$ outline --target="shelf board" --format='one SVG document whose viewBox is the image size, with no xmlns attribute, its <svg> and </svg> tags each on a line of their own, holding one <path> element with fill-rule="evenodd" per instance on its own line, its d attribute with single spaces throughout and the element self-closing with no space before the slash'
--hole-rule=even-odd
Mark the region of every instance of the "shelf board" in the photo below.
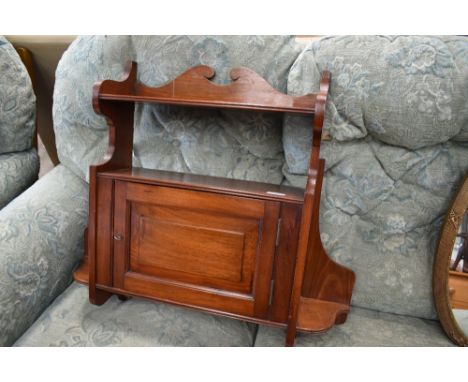
<svg viewBox="0 0 468 382">
<path fill-rule="evenodd" d="M 450 270 L 449 273 L 449 275 L 454 277 L 467 278 L 468 280 L 468 273 L 465 272 L 453 271 Z"/>
<path fill-rule="evenodd" d="M 299 102 L 297 102 L 289 107 L 285 106 L 280 107 L 276 106 L 269 106 L 258 104 L 253 104 L 245 105 L 219 101 L 213 100 L 195 100 L 180 98 L 173 98 L 169 99 L 162 97 L 148 95 L 130 94 L 120 94 L 102 93 L 98 96 L 100 100 L 107 100 L 125 102 L 140 102 L 164 104 L 180 106 L 197 107 L 222 109 L 256 111 L 297 114 L 304 115 L 314 115 L 315 109 L 312 107 L 303 106 L 305 107 L 298 106 Z M 309 99 L 315 102 L 315 96 L 310 95 Z"/>
<path fill-rule="evenodd" d="M 297 326 L 297 329 L 301 331 L 318 333 L 326 331 L 336 324 L 343 323 L 345 318 L 349 311 L 349 307 L 348 305 L 305 297 L 300 298 Z"/>
<path fill-rule="evenodd" d="M 132 167 L 132 168 L 101 172 L 97 176 L 127 181 L 143 183 L 162 186 L 167 186 L 181 188 L 187 188 L 187 186 L 196 190 L 213 192 L 232 195 L 258 198 L 263 200 L 282 201 L 298 204 L 302 204 L 304 199 L 304 190 L 300 188 L 258 182 L 193 174 Z"/>
<path fill-rule="evenodd" d="M 203 65 L 193 67 L 182 73 L 175 79 L 159 87 L 151 87 L 138 82 L 136 74 L 137 70 L 137 62 L 131 62 L 127 64 L 126 73 L 127 77 L 122 81 L 105 80 L 98 84 L 96 91 L 97 101 L 101 100 L 127 102 L 146 102 L 185 106 L 206 107 L 210 108 L 290 113 L 296 113 L 304 115 L 314 115 L 317 98 L 317 94 L 310 94 L 296 97 L 281 92 L 273 87 L 257 73 L 245 67 L 233 68 L 230 72 L 231 83 L 223 84 L 216 83 L 212 81 L 215 76 L 215 70 L 210 67 Z M 323 81 L 329 81 L 329 73 L 324 73 Z"/>
<path fill-rule="evenodd" d="M 89 284 L 89 268 L 88 259 L 86 255 L 85 255 L 77 269 L 73 272 L 73 277 L 76 282 L 87 285 Z"/>
<path fill-rule="evenodd" d="M 336 324 L 343 323 L 343 316 L 348 314 L 350 308 L 346 305 L 332 302 L 309 298 L 301 297 L 300 302 L 297 326 L 298 331 L 318 333 L 326 331 Z M 89 271 L 87 257 L 85 256 L 82 262 L 73 275 L 75 281 L 82 284 L 88 285 L 89 279 Z M 276 322 L 275 325 L 280 326 L 286 326 L 282 323 Z M 272 324 L 269 322 L 262 322 L 266 324 Z M 251 322 L 256 322 L 255 317 Z"/>
</svg>

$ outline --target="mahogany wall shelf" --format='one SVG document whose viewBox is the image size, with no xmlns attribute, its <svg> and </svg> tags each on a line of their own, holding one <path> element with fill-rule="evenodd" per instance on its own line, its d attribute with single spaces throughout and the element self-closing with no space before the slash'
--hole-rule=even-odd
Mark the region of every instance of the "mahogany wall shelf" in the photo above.
<svg viewBox="0 0 468 382">
<path fill-rule="evenodd" d="M 355 278 L 353 271 L 333 262 L 324 251 L 320 238 L 318 218 L 324 163 L 319 157 L 323 120 L 330 79 L 328 71 L 322 74 L 319 93 L 294 97 L 278 92 L 256 73 L 246 68 L 236 68 L 231 71 L 232 82 L 227 85 L 217 85 L 211 81 L 215 74 L 214 70 L 206 66 L 195 66 L 160 88 L 150 88 L 136 81 L 137 64 L 132 62 L 127 65 L 125 77 L 122 81 L 104 80 L 93 87 L 93 106 L 96 112 L 106 116 L 109 127 L 109 147 L 103 163 L 90 166 L 90 195 L 88 228 L 85 232 L 86 255 L 74 275 L 76 280 L 89 285 L 90 302 L 102 305 L 113 293 L 122 298 L 133 296 L 171 303 L 257 323 L 286 327 L 286 345 L 293 345 L 297 330 L 308 332 L 322 332 L 346 320 Z M 132 167 L 133 129 L 135 101 L 188 106 L 290 113 L 310 115 L 313 132 L 312 149 L 306 189 L 255 182 Z"/>
</svg>

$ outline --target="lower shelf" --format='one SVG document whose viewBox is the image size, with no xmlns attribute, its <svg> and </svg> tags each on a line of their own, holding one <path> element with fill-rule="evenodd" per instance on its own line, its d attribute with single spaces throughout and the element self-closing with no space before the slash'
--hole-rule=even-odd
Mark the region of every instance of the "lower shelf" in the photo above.
<svg viewBox="0 0 468 382">
<path fill-rule="evenodd" d="M 90 284 L 89 283 L 89 268 L 88 259 L 86 255 L 81 262 L 78 268 L 74 271 L 73 276 L 74 280 L 79 283 L 86 285 Z"/>
<path fill-rule="evenodd" d="M 349 307 L 348 305 L 305 297 L 301 297 L 299 307 L 297 330 L 310 333 L 318 333 L 325 332 L 335 325 L 344 323 L 349 312 Z M 89 271 L 87 258 L 85 257 L 79 267 L 74 273 L 74 281 L 87 285 L 89 280 Z M 268 320 L 246 319 L 250 321 L 275 326 L 286 327 L 286 323 L 274 322 L 269 322 Z M 236 318 L 232 314 L 231 317 Z"/>
<path fill-rule="evenodd" d="M 344 323 L 349 312 L 349 307 L 348 305 L 305 297 L 301 297 L 299 305 L 298 319 L 297 324 L 297 329 L 301 331 L 308 332 L 318 333 L 327 331 L 336 324 Z"/>
</svg>

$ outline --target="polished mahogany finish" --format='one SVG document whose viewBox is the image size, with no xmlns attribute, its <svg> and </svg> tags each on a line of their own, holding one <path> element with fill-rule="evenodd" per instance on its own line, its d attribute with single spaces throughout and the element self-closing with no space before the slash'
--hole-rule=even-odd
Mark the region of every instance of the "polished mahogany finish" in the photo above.
<svg viewBox="0 0 468 382">
<path fill-rule="evenodd" d="M 293 113 L 306 114 L 313 114 L 316 101 L 316 94 L 311 94 L 300 97 L 292 97 L 282 93 L 273 88 L 261 77 L 250 69 L 243 67 L 232 69 L 230 75 L 233 82 L 228 85 L 220 85 L 210 81 L 215 75 L 215 71 L 210 67 L 202 65 L 191 68 L 169 83 L 159 88 L 150 88 L 133 80 L 136 76 L 137 64 L 133 63 L 129 70 L 129 77 L 133 82 L 118 82 L 110 80 L 102 81 L 94 86 L 94 100 L 104 100 L 146 102 L 176 105 L 204 107 Z"/>
<path fill-rule="evenodd" d="M 293 345 L 296 331 L 322 332 L 346 320 L 354 281 L 354 273 L 330 260 L 322 246 L 319 229 L 319 207 L 324 161 L 318 159 L 330 74 L 323 72 L 319 93 L 296 97 L 280 93 L 254 72 L 244 67 L 231 70 L 231 84 L 223 85 L 213 84 L 214 70 L 206 66 L 195 66 L 160 88 L 150 88 L 136 81 L 137 63 L 130 63 L 126 70 L 126 77 L 122 82 L 106 80 L 96 84 L 93 90 L 93 104 L 95 111 L 106 116 L 109 127 L 109 147 L 103 163 L 90 167 L 90 192 L 89 219 L 86 240 L 87 254 L 74 276 L 77 281 L 89 284 L 90 300 L 95 304 L 102 304 L 113 294 L 146 298 L 199 309 L 252 322 L 285 327 L 287 331 L 286 345 Z M 134 102 L 148 102 L 187 106 L 295 113 L 314 116 L 312 151 L 306 191 L 297 188 L 247 181 L 132 167 Z"/>
<path fill-rule="evenodd" d="M 205 191 L 224 194 L 243 196 L 248 195 L 254 197 L 261 195 L 261 199 L 276 201 L 286 201 L 297 204 L 302 204 L 304 194 L 303 190 L 295 187 L 257 182 L 247 182 L 242 180 L 200 175 L 189 173 L 179 173 L 175 172 L 140 168 L 130 168 L 112 171 L 101 172 L 98 176 L 126 181 L 134 181 L 136 176 L 139 182 L 148 184 L 178 188 L 185 188 L 189 187 L 194 190 Z"/>
</svg>

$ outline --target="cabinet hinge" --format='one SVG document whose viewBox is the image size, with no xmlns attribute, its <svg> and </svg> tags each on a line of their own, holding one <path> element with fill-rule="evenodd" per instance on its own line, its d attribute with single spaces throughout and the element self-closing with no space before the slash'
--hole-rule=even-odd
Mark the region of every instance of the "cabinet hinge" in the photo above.
<svg viewBox="0 0 468 382">
<path fill-rule="evenodd" d="M 270 282 L 270 288 L 269 299 L 269 303 L 268 303 L 270 307 L 272 304 L 273 299 L 274 285 L 274 280 L 273 278 Z"/>
<path fill-rule="evenodd" d="M 280 239 L 280 235 L 282 219 L 280 218 L 279 217 L 277 224 L 276 241 L 276 247 L 280 246 L 279 245 Z"/>
</svg>

